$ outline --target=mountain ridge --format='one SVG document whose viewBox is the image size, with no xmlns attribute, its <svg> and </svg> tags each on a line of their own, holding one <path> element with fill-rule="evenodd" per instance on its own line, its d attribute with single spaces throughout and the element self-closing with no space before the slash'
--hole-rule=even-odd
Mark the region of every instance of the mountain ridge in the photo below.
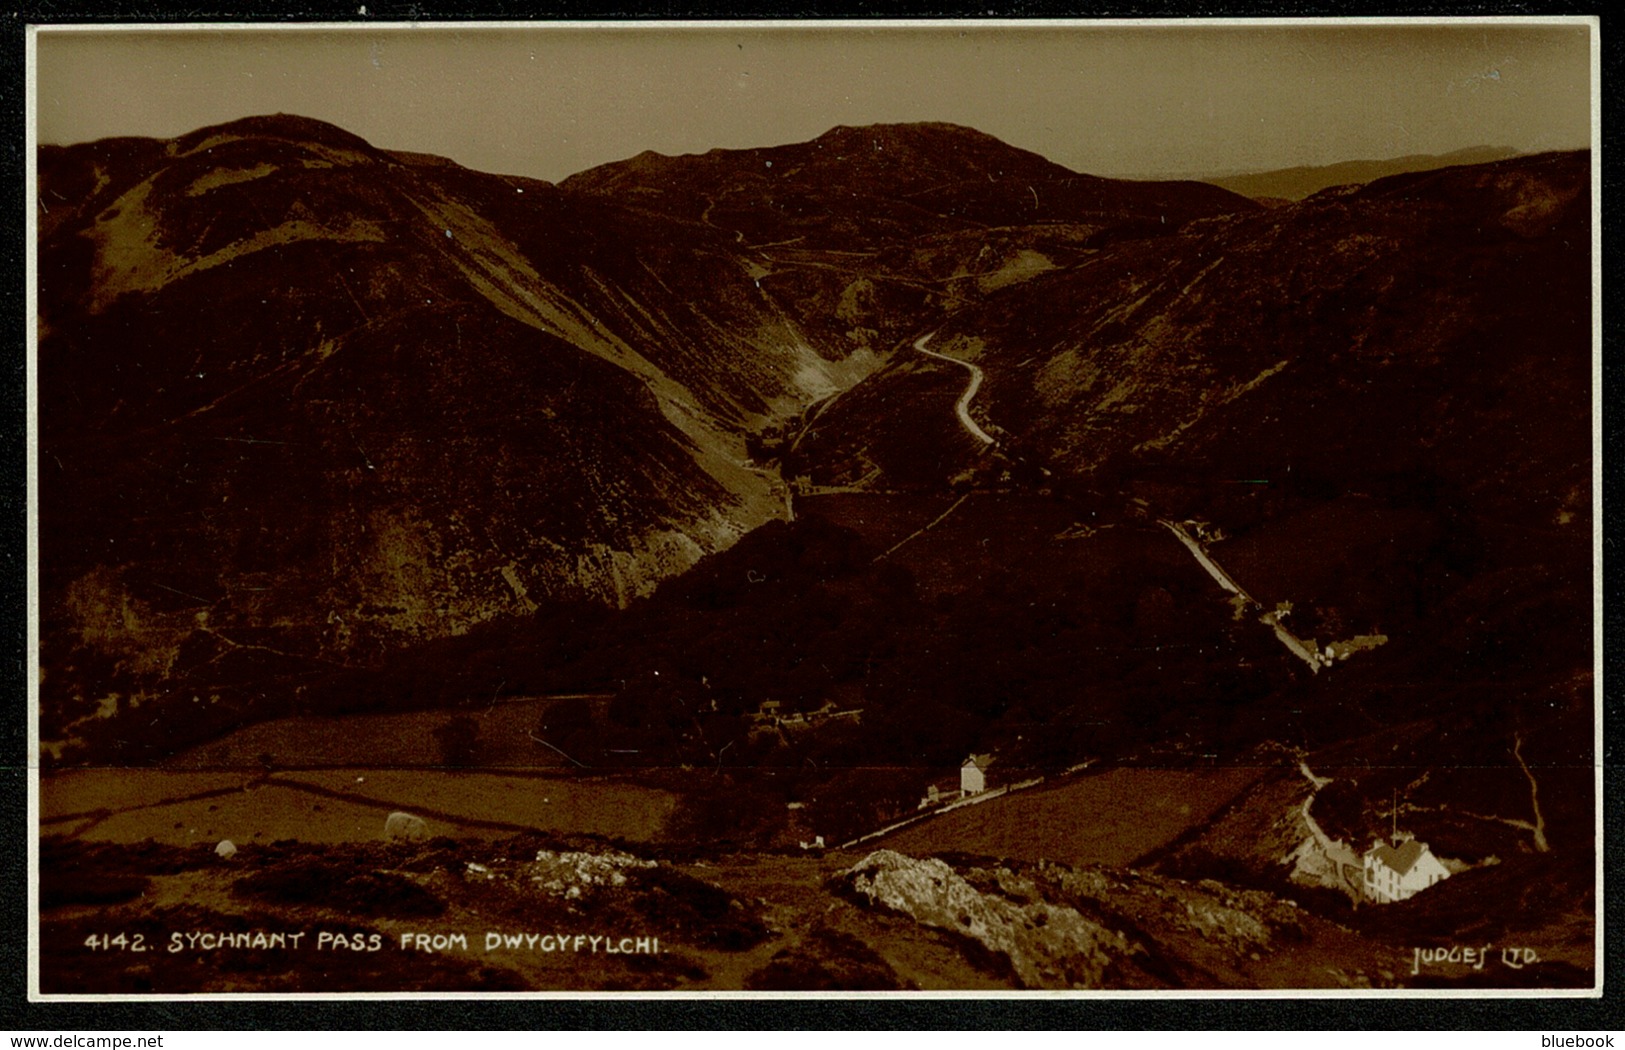
<svg viewBox="0 0 1625 1050">
<path fill-rule="evenodd" d="M 1333 186 L 1367 183 L 1386 176 L 1470 164 L 1486 163 L 1530 154 L 1507 147 L 1480 145 L 1438 154 L 1409 154 L 1383 160 L 1353 160 L 1324 165 L 1308 165 L 1211 177 L 1202 180 L 1248 197 L 1299 200 Z"/>
<path fill-rule="evenodd" d="M 1029 239 L 1012 226 L 993 255 L 975 223 L 903 204 L 884 238 L 848 255 L 744 246 L 731 230 L 678 217 L 661 218 L 602 194 L 379 149 L 336 125 L 279 113 L 212 125 L 169 140 L 119 139 L 40 149 L 40 338 L 42 489 L 47 664 L 65 672 L 81 711 L 112 680 L 131 697 L 186 681 L 201 694 L 292 681 L 556 602 L 592 598 L 623 605 L 764 522 L 790 514 L 784 481 L 750 456 L 749 440 L 860 380 L 933 312 L 984 293 L 953 275 L 996 270 Z M 946 132 L 976 146 L 973 164 L 1048 165 L 977 132 Z M 824 221 L 818 209 L 791 217 L 768 205 L 756 222 L 785 234 Z M 873 131 L 835 129 L 811 148 L 845 148 Z M 915 177 L 940 184 L 929 164 L 964 165 L 914 150 Z M 1070 226 L 1043 234 L 1060 252 L 1078 251 Z M 709 162 L 712 177 L 729 178 L 740 157 L 721 153 Z M 946 133 L 930 127 L 902 137 L 936 143 Z M 860 231 L 867 217 L 849 206 L 843 219 Z M 945 231 L 974 237 L 919 244 Z"/>
<path fill-rule="evenodd" d="M 950 123 L 838 126 L 809 142 L 669 157 L 647 151 L 630 160 L 605 164 L 571 176 L 559 185 L 577 192 L 637 196 L 640 207 L 692 221 L 745 224 L 736 234 L 756 244 L 789 230 L 829 247 L 861 247 L 873 241 L 994 226 L 1067 221 L 1179 220 L 1256 207 L 1252 201 L 1196 183 L 1138 184 L 1081 174 L 971 128 Z M 757 230 L 764 216 L 774 216 L 773 225 Z M 796 220 L 811 212 L 818 222 Z"/>
<path fill-rule="evenodd" d="M 556 185 L 374 149 L 342 130 L 281 115 L 216 125 L 168 142 L 122 140 L 41 150 L 41 322 L 43 607 L 53 740 L 95 713 L 106 696 L 222 695 L 240 720 L 279 712 L 323 675 L 372 673 L 397 653 L 588 600 L 626 607 L 826 488 L 948 496 L 1019 491 L 1064 498 L 1053 514 L 1208 515 L 1243 531 L 1346 498 L 1424 505 L 1418 537 L 1379 561 L 1388 574 L 1413 554 L 1430 566 L 1421 584 L 1373 584 L 1314 613 L 1331 630 L 1359 626 L 1397 597 L 1436 614 L 1446 593 L 1493 571 L 1531 571 L 1491 528 L 1440 515 L 1441 493 L 1468 499 L 1472 517 L 1577 534 L 1590 513 L 1576 430 L 1561 426 L 1524 457 L 1508 440 L 1582 395 L 1585 336 L 1583 154 L 1554 155 L 1395 177 L 1269 212 L 1219 189 L 1135 188 L 1071 173 L 968 128 L 837 128 L 806 144 L 660 159 L 661 185 L 629 161 Z M 845 164 L 854 149 L 866 164 L 912 164 L 918 191 L 848 172 L 849 186 L 787 169 Z M 1214 477 L 1270 480 L 1281 492 L 1249 501 L 1216 497 Z M 1414 406 L 1408 418 L 1369 434 L 1357 408 L 1385 401 Z M 792 208 L 769 182 L 800 177 L 810 194 Z M 1284 573 L 1261 593 L 1302 594 L 1305 578 Z M 994 445 L 973 440 L 953 412 L 961 404 Z M 1151 592 L 1134 618 L 1157 623 L 1163 598 Z M 914 352 L 926 332 L 952 362 Z M 1489 379 L 1459 377 L 1470 356 Z M 968 363 L 987 381 L 966 391 Z"/>
</svg>

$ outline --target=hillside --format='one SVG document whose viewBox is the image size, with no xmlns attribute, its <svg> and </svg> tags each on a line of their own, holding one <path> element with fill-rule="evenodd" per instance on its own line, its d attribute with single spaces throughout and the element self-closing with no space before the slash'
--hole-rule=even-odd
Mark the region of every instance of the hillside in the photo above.
<svg viewBox="0 0 1625 1050">
<path fill-rule="evenodd" d="M 165 693 L 202 697 L 221 722 L 273 713 L 340 668 L 370 665 L 405 646 L 578 599 L 622 605 L 766 521 L 789 514 L 783 481 L 751 460 L 756 435 L 778 432 L 810 404 L 860 382 L 922 318 L 1078 256 L 1088 235 L 1159 209 L 1202 214 L 1246 202 L 1203 187 L 1112 189 L 964 128 L 886 128 L 887 153 L 859 148 L 850 128 L 798 147 L 635 162 L 578 176 L 565 187 L 471 171 L 441 158 L 381 151 L 340 129 L 294 116 L 248 118 L 165 142 L 124 139 L 41 149 L 40 364 L 44 618 L 50 684 L 46 738 Z M 883 197 L 911 216 L 855 254 L 792 245 L 758 251 L 695 203 L 710 192 L 730 195 L 729 212 L 773 242 L 800 241 L 797 230 L 874 218 Z M 984 177 L 1071 186 L 1041 212 L 1046 225 L 985 231 L 961 186 Z M 800 212 L 752 189 L 773 157 L 789 189 L 827 194 Z M 649 192 L 686 204 L 651 210 Z M 1001 219 L 1033 220 L 1023 204 Z"/>
<path fill-rule="evenodd" d="M 377 991 L 741 991 L 781 992 L 1063 990 L 1179 990 L 1585 988 L 1592 968 L 1584 943 L 1541 941 L 1545 952 L 1525 966 L 1493 944 L 1481 966 L 1448 959 L 1449 937 L 1417 928 L 1414 908 L 1386 930 L 1372 919 L 1329 918 L 1287 896 L 1149 871 L 979 857 L 916 858 L 891 850 L 822 856 L 724 854 L 699 863 L 579 837 L 528 833 L 493 841 L 248 845 L 224 860 L 207 847 L 88 845 L 54 840 L 43 852 L 49 883 L 41 979 L 45 992 L 122 993 Z M 1489 938 L 1530 932 L 1511 914 L 1478 931 Z M 96 919 L 118 922 L 118 937 L 101 933 Z"/>
<path fill-rule="evenodd" d="M 944 578 L 965 578 L 944 565 L 955 560 L 979 566 L 983 633 L 1031 611 L 1052 631 L 1080 630 L 1069 644 L 1035 639 L 1002 693 L 1016 699 L 1000 738 L 1034 756 L 1068 738 L 1079 753 L 1121 754 L 1158 736 L 1220 756 L 1268 740 L 1311 750 L 1341 745 L 1332 774 L 1353 783 L 1346 833 L 1362 846 L 1384 831 L 1382 804 L 1394 792 L 1438 816 L 1417 817 L 1418 835 L 1490 843 L 1493 824 L 1447 816 L 1464 811 L 1530 820 L 1515 745 L 1547 779 L 1541 798 L 1561 797 L 1577 849 L 1592 807 L 1590 273 L 1574 246 L 1590 240 L 1585 155 L 1555 154 L 1389 178 L 1260 214 L 1194 221 L 1168 237 L 1121 243 L 947 317 L 928 346 L 980 370 L 970 415 L 997 443 L 984 445 L 953 414 L 969 387 L 965 369 L 924 354 L 902 355 L 808 420 L 789 464 L 812 492 L 855 489 L 840 500 L 971 497 L 900 555 Z M 1043 494 L 1074 517 L 1050 542 L 1002 545 L 999 526 L 983 520 L 988 490 Z M 1360 637 L 1380 640 L 1332 670 L 1308 670 L 1271 635 L 1280 621 L 1318 652 Z M 1229 596 L 1158 522 L 1186 521 L 1248 597 Z M 1034 702 L 1027 684 L 1071 645 L 1075 704 Z M 1122 671 L 1123 648 L 1157 653 L 1144 667 Z M 1027 590 L 1033 606 L 1019 611 L 1003 596 Z M 954 694 L 922 669 L 934 697 Z"/>
<path fill-rule="evenodd" d="M 1382 160 L 1359 160 L 1319 166 L 1303 166 L 1203 179 L 1209 183 L 1253 199 L 1297 201 L 1329 187 L 1366 183 L 1392 175 L 1435 170 L 1446 167 L 1494 162 L 1517 156 L 1517 151 L 1506 147 L 1477 146 L 1442 154 L 1417 154 Z"/>
<path fill-rule="evenodd" d="M 1406 172 L 1265 207 L 1212 185 L 1097 180 L 953 124 L 837 128 L 811 142 L 672 158 L 646 153 L 551 185 L 374 147 L 340 128 L 286 115 L 246 119 L 169 140 L 120 139 L 40 150 L 39 404 L 42 829 L 48 987 L 92 991 L 308 991 L 324 957 L 251 951 L 109 961 L 95 931 L 323 929 L 363 940 L 562 925 L 636 929 L 668 947 L 611 959 L 511 950 L 371 954 L 339 981 L 344 988 L 931 989 L 1586 986 L 1595 931 L 1591 157 L 1565 152 Z M 1348 858 L 1401 831 L 1432 843 L 1451 881 L 1388 908 L 1353 908 Z M 1539 948 L 1546 966 L 1422 970 L 1418 952 L 1462 940 Z M 943 804 L 967 755 L 993 755 L 991 792 Z"/>
<path fill-rule="evenodd" d="M 1541 563 L 1577 585 L 1588 577 L 1590 478 L 1590 274 L 1585 258 L 1571 249 L 1589 239 L 1586 157 L 1558 154 L 1393 178 L 1270 212 L 1191 222 L 1171 236 L 1113 244 L 1078 265 L 1040 275 L 945 319 L 930 349 L 978 366 L 986 376 L 969 411 L 999 442 L 988 451 L 948 411 L 966 373 L 923 354 L 902 355 L 818 413 L 798 436 L 792 468 L 816 485 L 925 488 L 1003 473 L 1117 507 L 1136 499 L 1143 515 L 1207 518 L 1229 535 L 1242 565 L 1273 594 L 1347 576 L 1354 550 L 1373 544 L 1357 574 L 1412 589 L 1408 596 L 1369 594 L 1367 614 L 1415 607 L 1418 587 L 1456 587 L 1489 570 Z M 1428 547 L 1445 577 L 1402 584 L 1394 571 L 1429 573 Z M 1340 552 L 1318 549 L 1307 529 L 1343 546 Z"/>
<path fill-rule="evenodd" d="M 138 705 L 160 702 L 176 748 L 232 725 L 284 714 L 440 706 L 506 691 L 620 688 L 670 662 L 646 640 L 670 636 L 687 679 L 733 683 L 720 714 L 742 716 L 768 691 L 791 688 L 809 708 L 834 687 L 904 710 L 902 681 L 940 675 L 909 662 L 1030 589 L 1067 630 L 1114 639 L 1195 631 L 1226 641 L 1183 681 L 1234 673 L 1235 630 L 1201 611 L 1204 578 L 1153 521 L 1197 517 L 1228 538 L 1220 556 L 1268 603 L 1296 601 L 1302 637 L 1390 636 L 1407 675 L 1424 636 L 1463 666 L 1529 651 L 1558 677 L 1590 665 L 1576 604 L 1589 574 L 1589 334 L 1587 157 L 1565 153 L 1398 176 L 1268 211 L 1202 187 L 1093 181 L 968 129 L 939 125 L 839 128 L 807 144 L 675 158 L 646 155 L 550 186 L 376 149 L 338 129 L 293 117 L 253 118 L 165 142 L 118 140 L 42 151 L 41 426 L 46 741 L 111 737 Z M 713 624 L 692 615 L 694 584 L 605 622 L 581 603 L 624 607 L 772 520 L 792 517 L 797 495 L 838 530 L 752 547 L 769 565 L 833 543 L 839 571 L 779 587 L 781 627 L 755 683 L 726 667 L 732 597 Z M 982 701 L 945 682 L 945 703 L 976 715 L 925 750 L 935 756 L 1005 710 L 1048 721 L 1064 708 L 1065 643 L 1021 642 L 1045 650 L 1037 683 L 1013 687 L 966 666 L 957 678 L 1007 695 Z M 1014 179 L 1060 210 L 1025 225 L 978 226 L 975 201 Z M 894 500 L 876 520 L 806 498 L 843 489 Z M 1283 668 L 1242 659 L 1248 694 L 1277 688 Z M 1119 652 L 1098 666 L 1100 683 L 1133 681 L 1138 661 Z M 1510 599 L 1464 624 L 1461 611 L 1487 591 Z M 1049 564 L 1075 550 L 1081 590 Z M 1034 220 L 1003 191 L 1001 223 Z M 862 251 L 821 244 L 862 233 Z M 1135 689 L 1096 706 L 1132 709 Z M 912 532 L 874 527 L 892 514 Z M 817 651 L 819 675 L 796 670 Z"/>
</svg>

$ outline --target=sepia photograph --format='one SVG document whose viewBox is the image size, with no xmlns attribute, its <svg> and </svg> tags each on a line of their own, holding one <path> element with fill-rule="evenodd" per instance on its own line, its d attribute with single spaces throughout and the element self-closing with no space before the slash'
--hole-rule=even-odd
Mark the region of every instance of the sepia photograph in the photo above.
<svg viewBox="0 0 1625 1050">
<path fill-rule="evenodd" d="M 41 1000 L 489 996 L 1596 996 L 1601 987 L 1598 21 L 1591 17 L 1423 20 L 444 23 L 33 26 L 28 35 L 30 997 Z"/>
</svg>

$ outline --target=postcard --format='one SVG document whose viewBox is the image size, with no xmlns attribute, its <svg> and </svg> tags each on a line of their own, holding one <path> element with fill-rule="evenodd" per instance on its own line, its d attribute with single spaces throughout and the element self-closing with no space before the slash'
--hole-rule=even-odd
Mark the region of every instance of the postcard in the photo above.
<svg viewBox="0 0 1625 1050">
<path fill-rule="evenodd" d="M 42 26 L 30 30 L 30 665 L 32 994 L 39 999 L 608 995 L 1597 995 L 1600 981 L 1597 20 L 1584 18 L 1126 22 L 376 23 Z"/>
</svg>

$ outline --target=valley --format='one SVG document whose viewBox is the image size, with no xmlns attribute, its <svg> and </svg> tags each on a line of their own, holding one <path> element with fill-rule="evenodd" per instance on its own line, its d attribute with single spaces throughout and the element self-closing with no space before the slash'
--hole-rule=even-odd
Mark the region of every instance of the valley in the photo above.
<svg viewBox="0 0 1625 1050">
<path fill-rule="evenodd" d="M 594 926 L 662 939 L 669 951 L 575 966 L 541 955 L 387 953 L 343 975 L 339 987 L 760 989 L 1584 987 L 1593 979 L 1595 832 L 1589 155 L 1554 153 L 1400 172 L 1266 206 L 1213 185 L 1096 179 L 953 124 L 841 126 L 808 143 L 672 157 L 646 153 L 550 184 L 382 150 L 332 125 L 279 114 L 165 140 L 111 140 L 41 150 L 40 425 L 42 864 L 50 987 L 99 991 L 309 989 L 315 965 L 263 953 L 220 967 L 127 959 L 99 970 L 61 944 L 110 915 L 160 941 L 170 927 L 245 930 L 324 923 L 360 935 Z M 1402 831 L 1459 867 L 1415 898 L 1361 908 L 1330 856 L 1361 858 Z M 1545 967 L 1408 972 L 1416 952 L 1469 937 L 1538 949 Z M 397 811 L 422 821 L 410 836 L 384 830 Z"/>
</svg>

